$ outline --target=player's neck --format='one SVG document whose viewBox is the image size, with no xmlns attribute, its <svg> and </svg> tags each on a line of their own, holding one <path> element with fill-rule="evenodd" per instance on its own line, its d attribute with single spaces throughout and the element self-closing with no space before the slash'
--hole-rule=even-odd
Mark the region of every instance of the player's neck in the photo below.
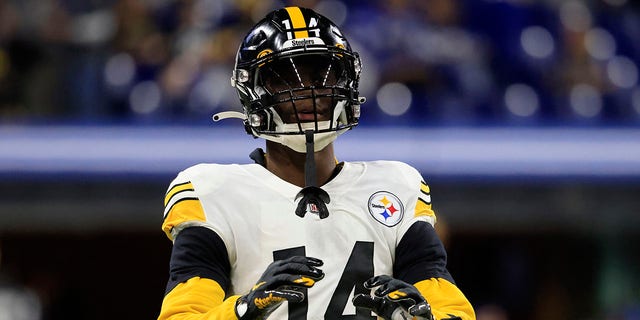
<svg viewBox="0 0 640 320">
<path fill-rule="evenodd" d="M 296 152 L 289 148 L 274 142 L 267 141 L 266 149 L 267 149 L 265 157 L 266 161 L 266 168 L 280 178 L 290 183 L 301 187 L 305 187 L 305 166 L 306 154 Z M 316 180 L 319 186 L 321 186 L 330 180 L 336 168 L 336 162 L 334 153 L 333 144 L 330 144 L 322 150 L 315 153 L 316 175 Z"/>
</svg>

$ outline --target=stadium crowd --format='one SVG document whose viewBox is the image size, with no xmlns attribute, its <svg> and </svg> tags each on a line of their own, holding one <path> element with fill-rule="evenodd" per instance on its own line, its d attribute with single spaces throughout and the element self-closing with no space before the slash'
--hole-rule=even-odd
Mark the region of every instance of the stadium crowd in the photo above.
<svg viewBox="0 0 640 320">
<path fill-rule="evenodd" d="M 363 124 L 376 126 L 401 123 L 411 125 L 465 124 L 528 125 L 566 124 L 605 125 L 640 125 L 640 87 L 638 83 L 640 54 L 640 17 L 637 4 L 624 0 L 513 1 L 463 0 L 324 1 L 138 0 L 0 0 L 0 122 L 68 121 L 93 123 L 102 121 L 164 123 L 185 121 L 207 123 L 208 116 L 220 110 L 239 107 L 235 93 L 228 83 L 240 33 L 271 8 L 289 4 L 313 7 L 339 23 L 362 56 L 366 75 L 360 91 L 369 101 L 363 114 Z"/>
</svg>

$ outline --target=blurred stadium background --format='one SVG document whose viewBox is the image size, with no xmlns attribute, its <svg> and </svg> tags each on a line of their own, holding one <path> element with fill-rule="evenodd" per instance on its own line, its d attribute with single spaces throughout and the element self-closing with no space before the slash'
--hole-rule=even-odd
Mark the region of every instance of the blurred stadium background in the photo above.
<svg viewBox="0 0 640 320">
<path fill-rule="evenodd" d="M 239 122 L 211 123 L 214 112 L 240 108 L 229 82 L 235 51 L 245 31 L 270 9 L 290 4 L 314 7 L 337 22 L 363 57 L 365 68 L 360 92 L 368 98 L 359 128 L 339 138 L 338 153 L 342 160 L 398 159 L 416 166 L 431 185 L 439 218 L 438 228 L 448 249 L 451 272 L 477 309 L 478 320 L 531 319 L 577 319 L 640 320 L 640 179 L 640 7 L 636 1 L 618 0 L 433 0 L 273 1 L 241 0 L 0 0 L 0 319 L 154 319 L 158 313 L 167 277 L 170 244 L 160 229 L 164 189 L 179 170 L 199 162 L 248 162 L 248 153 L 263 142 L 246 136 Z"/>
</svg>

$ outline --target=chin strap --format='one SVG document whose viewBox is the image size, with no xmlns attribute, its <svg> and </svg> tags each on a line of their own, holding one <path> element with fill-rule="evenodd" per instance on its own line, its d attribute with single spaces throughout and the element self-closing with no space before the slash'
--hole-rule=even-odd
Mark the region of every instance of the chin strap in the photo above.
<svg viewBox="0 0 640 320">
<path fill-rule="evenodd" d="M 305 175 L 305 187 L 296 195 L 295 200 L 302 198 L 299 202 L 295 211 L 297 216 L 304 217 L 307 212 L 318 214 L 321 219 L 327 218 L 329 216 L 329 212 L 326 206 L 330 201 L 328 193 L 319 187 L 316 186 L 316 173 L 314 145 L 314 130 L 305 130 L 306 146 Z"/>
</svg>

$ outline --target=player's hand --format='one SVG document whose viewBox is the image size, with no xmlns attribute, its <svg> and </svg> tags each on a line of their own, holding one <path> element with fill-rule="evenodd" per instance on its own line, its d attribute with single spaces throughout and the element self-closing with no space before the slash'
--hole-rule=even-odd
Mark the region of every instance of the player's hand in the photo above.
<svg viewBox="0 0 640 320">
<path fill-rule="evenodd" d="M 312 287 L 316 281 L 321 280 L 324 276 L 324 272 L 317 267 L 324 265 L 322 261 L 316 258 L 300 256 L 296 256 L 283 260 L 279 260 L 272 263 L 268 266 L 256 284 L 249 293 L 240 297 L 236 302 L 235 311 L 237 316 L 240 320 L 251 319 L 266 319 L 284 300 L 295 303 L 303 301 L 306 295 L 299 289 Z"/>
<path fill-rule="evenodd" d="M 408 319 L 427 320 L 433 320 L 430 306 L 426 300 L 414 286 L 402 281 L 386 275 L 372 277 L 363 284 L 366 289 L 371 289 L 378 288 L 370 294 L 372 295 L 360 294 L 356 295 L 352 301 L 355 306 L 365 308 L 371 310 L 381 317 L 386 320 L 404 320 Z"/>
</svg>

